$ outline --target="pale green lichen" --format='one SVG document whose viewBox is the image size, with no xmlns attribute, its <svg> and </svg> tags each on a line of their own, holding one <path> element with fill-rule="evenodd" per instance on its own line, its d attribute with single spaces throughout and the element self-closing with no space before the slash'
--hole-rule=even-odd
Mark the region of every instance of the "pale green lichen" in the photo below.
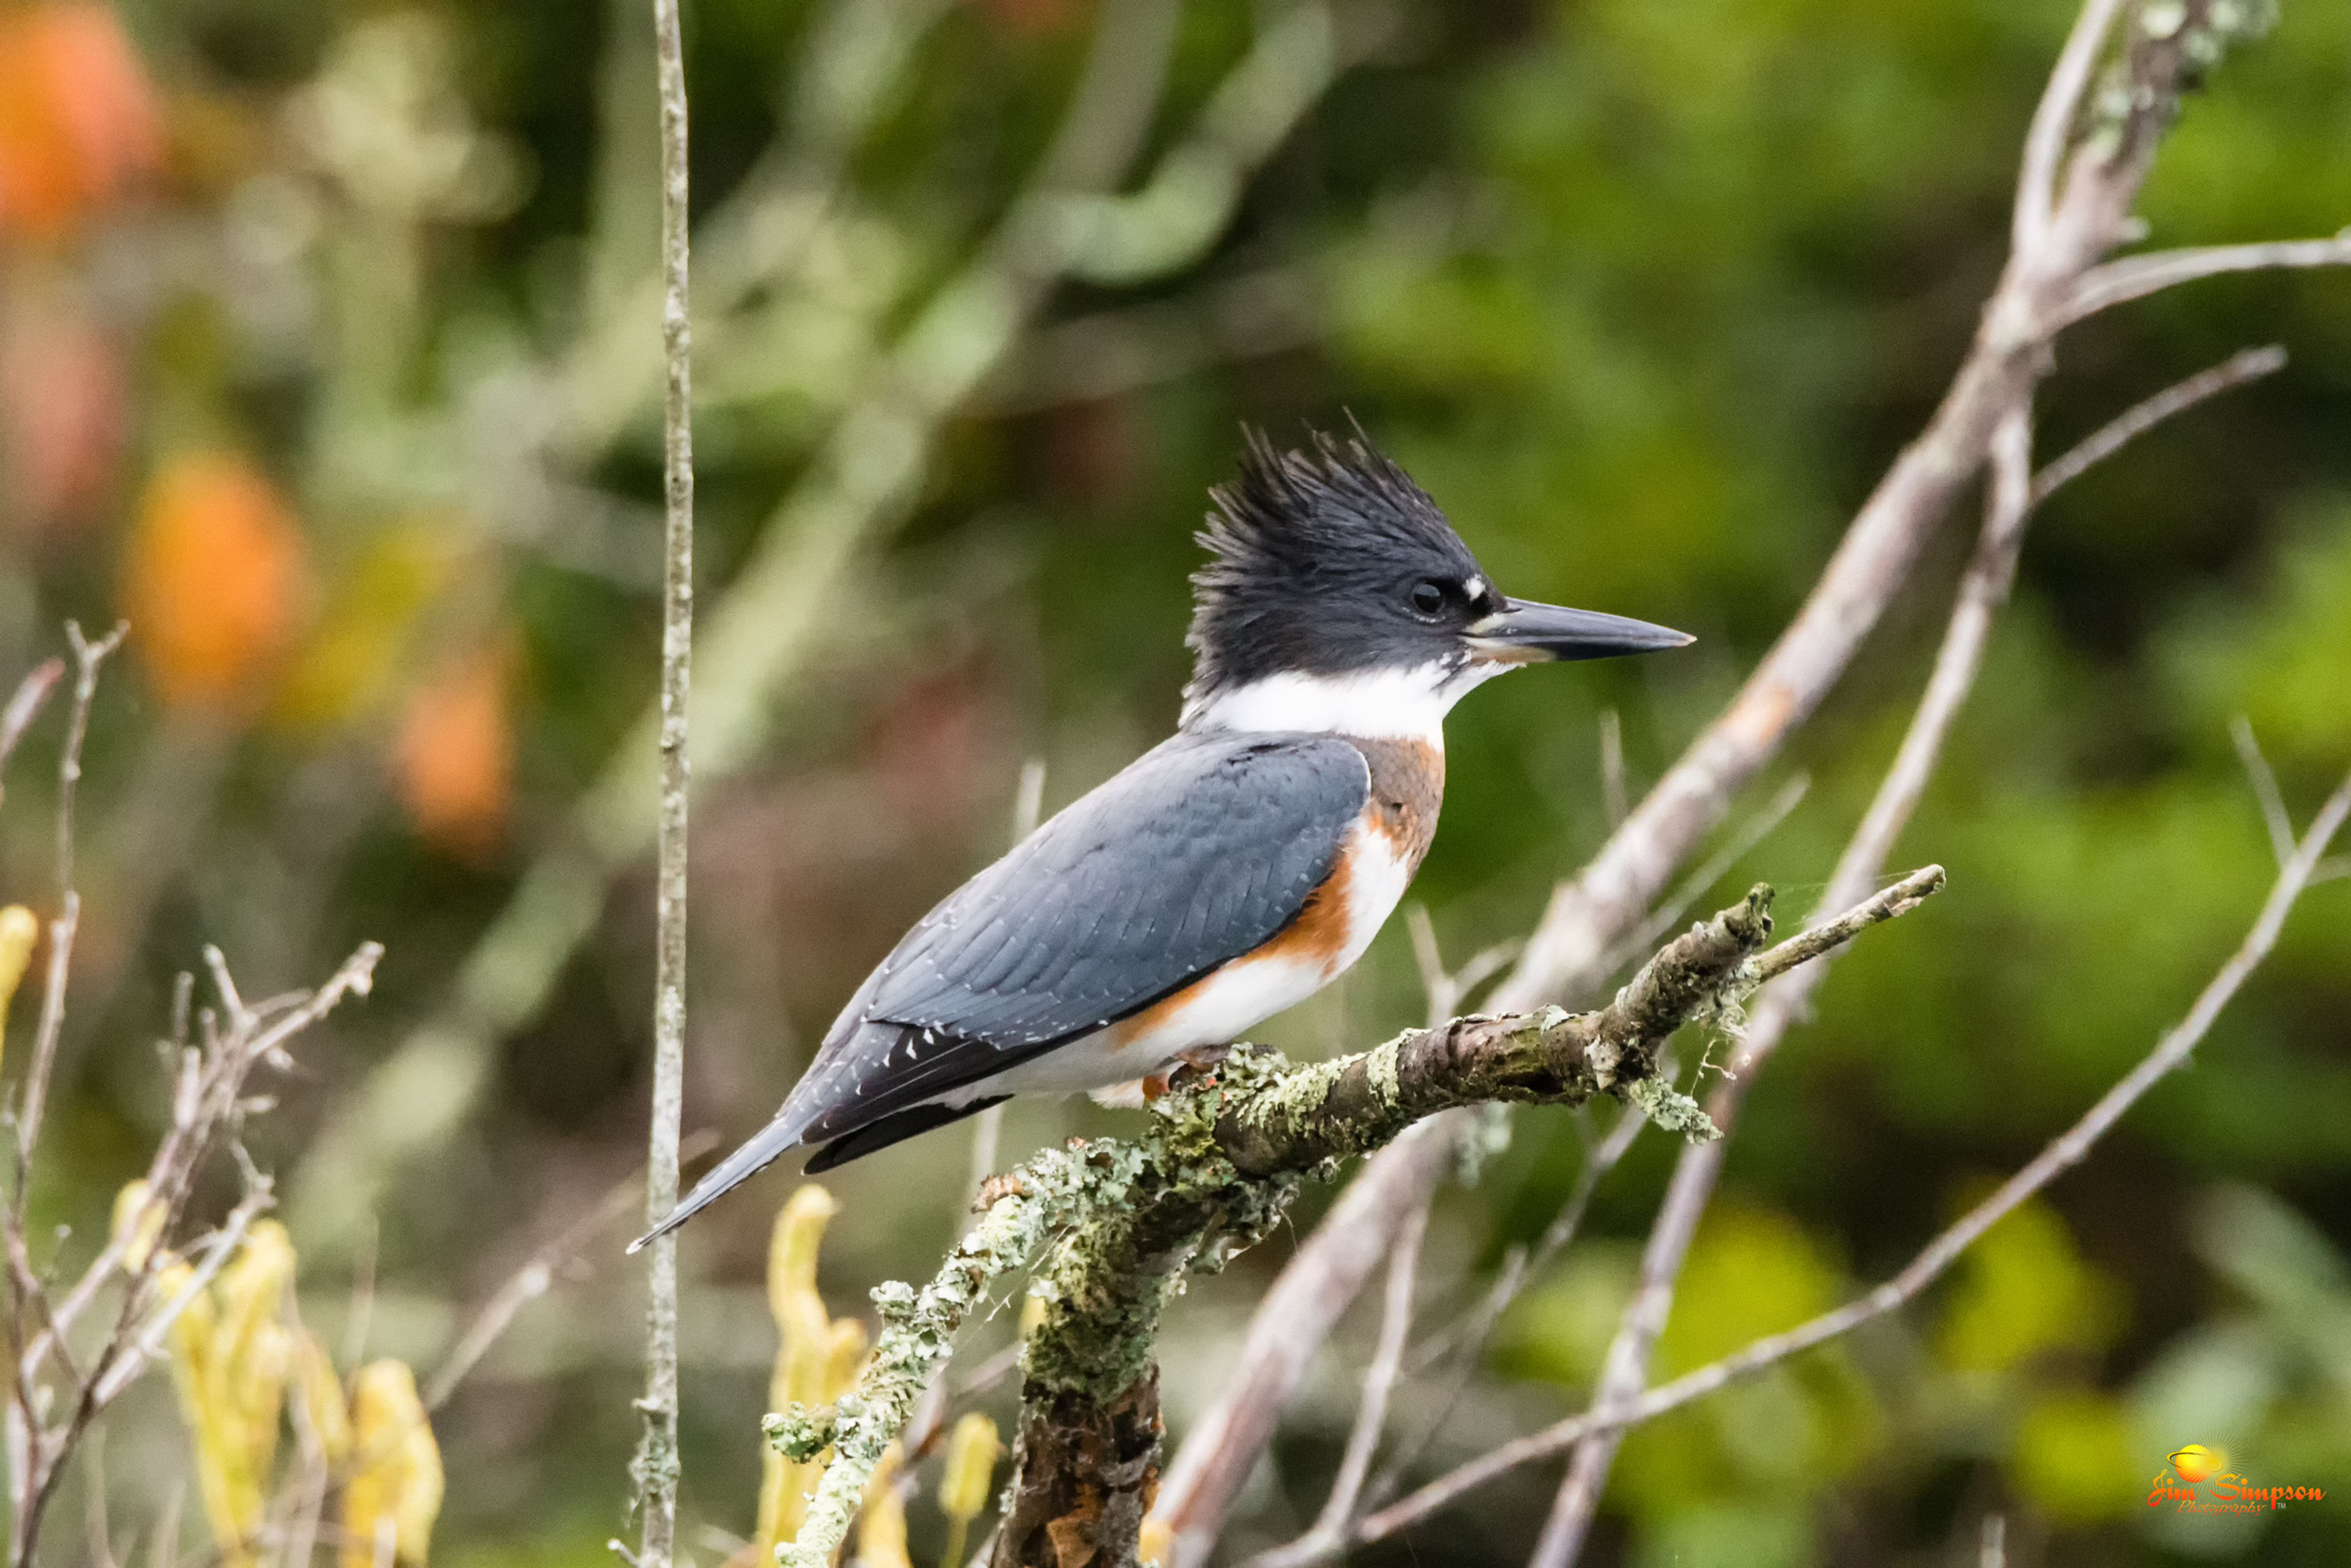
<svg viewBox="0 0 2351 1568">
<path fill-rule="evenodd" d="M 1084 1201 L 1100 1172 L 1123 1170 L 1136 1157 L 1123 1145 L 1105 1143 L 1044 1151 L 1019 1168 L 930 1282 L 918 1291 L 905 1282 L 888 1281 L 872 1292 L 883 1328 L 854 1391 L 831 1407 L 829 1439 L 836 1456 L 818 1486 L 795 1542 L 777 1548 L 782 1568 L 829 1568 L 860 1509 L 867 1482 L 963 1326 L 997 1277 L 1025 1261 L 1049 1234 L 1081 1221 Z M 781 1437 L 800 1447 L 817 1435 L 820 1412 L 774 1416 Z"/>
<path fill-rule="evenodd" d="M 839 1418 L 837 1409 L 831 1405 L 811 1406 L 794 1401 L 784 1412 L 764 1415 L 761 1425 L 763 1437 L 774 1450 L 796 1463 L 809 1463 L 833 1445 Z"/>
<path fill-rule="evenodd" d="M 1691 1145 L 1716 1141 L 1722 1134 L 1697 1101 L 1677 1090 L 1660 1074 L 1634 1081 L 1624 1088 L 1625 1099 L 1661 1130 L 1680 1134 Z"/>
<path fill-rule="evenodd" d="M 1468 1109 L 1468 1125 L 1455 1146 L 1455 1181 L 1465 1188 L 1478 1186 L 1485 1171 L 1508 1150 L 1511 1138 L 1511 1106 L 1500 1102 L 1490 1102 Z"/>
<path fill-rule="evenodd" d="M 1286 1210 L 1299 1181 L 1295 1176 L 1246 1178 L 1228 1160 L 1216 1138 L 1217 1120 L 1233 1094 L 1287 1088 L 1290 1075 L 1278 1052 L 1238 1046 L 1216 1079 L 1186 1086 L 1158 1101 L 1150 1134 L 1134 1145 L 1122 1145 L 1123 1164 L 1102 1173 L 1083 1203 L 1090 1218 L 1059 1237 L 1040 1270 L 1038 1292 L 1047 1302 L 1042 1321 L 1023 1346 L 1023 1372 L 1028 1384 L 1050 1393 L 1072 1393 L 1099 1401 L 1113 1400 L 1148 1371 L 1164 1309 L 1191 1274 L 1217 1271 L 1231 1255 L 1260 1240 Z"/>
<path fill-rule="evenodd" d="M 2198 86 L 2201 76 L 2220 65 L 2231 46 L 2259 38 L 2273 27 L 2278 16 L 2277 0 L 2212 0 L 2200 7 L 2185 0 L 2144 0 L 2136 11 L 2136 27 L 2149 50 L 2177 49 L 2178 64 L 2151 78 L 2138 51 L 2126 50 L 2108 68 L 2090 101 L 2085 145 L 2099 158 L 2111 161 L 2129 142 L 2144 145 L 2143 138 L 2160 131 L 2178 111 L 2179 91 Z"/>
<path fill-rule="evenodd" d="M 1393 1112 L 1402 1100 L 1400 1069 L 1403 1036 L 1374 1048 L 1366 1058 L 1365 1066 L 1367 1080 L 1375 1103 L 1384 1111 Z"/>
</svg>

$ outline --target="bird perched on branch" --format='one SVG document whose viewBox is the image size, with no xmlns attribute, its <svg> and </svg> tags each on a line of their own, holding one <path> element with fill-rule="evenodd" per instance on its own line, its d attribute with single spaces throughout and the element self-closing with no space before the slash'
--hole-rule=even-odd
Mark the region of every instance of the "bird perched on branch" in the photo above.
<svg viewBox="0 0 2351 1568">
<path fill-rule="evenodd" d="M 1279 452 L 1253 434 L 1234 484 L 1215 489 L 1188 641 L 1196 658 L 1176 734 L 1067 809 L 940 904 L 905 936 L 848 1003 L 773 1122 L 715 1167 L 638 1246 L 677 1225 L 791 1148 L 812 1145 L 814 1174 L 1022 1093 L 1158 1092 L 1182 1065 L 1209 1060 L 1249 1028 L 1317 993 L 1358 960 L 1401 897 L 1434 836 L 1444 781 L 1442 719 L 1456 701 L 1486 680 L 1528 664 L 1609 657 L 1687 644 L 1687 634 L 1635 620 L 1514 600 L 1500 594 L 1432 499 L 1369 443 L 1315 436 L 1310 452 Z"/>
</svg>

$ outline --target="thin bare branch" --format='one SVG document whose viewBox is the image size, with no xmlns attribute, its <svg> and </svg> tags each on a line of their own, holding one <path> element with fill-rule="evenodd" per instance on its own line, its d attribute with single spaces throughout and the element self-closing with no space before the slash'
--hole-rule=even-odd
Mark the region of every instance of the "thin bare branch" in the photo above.
<svg viewBox="0 0 2351 1568">
<path fill-rule="evenodd" d="M 1767 952 L 1757 962 L 1758 977 L 1766 982 L 1844 945 L 1869 927 L 1908 913 L 1945 884 L 1945 873 L 1941 866 L 1930 866 L 1913 873 L 1834 919 L 1807 927 L 1803 932 Z"/>
<path fill-rule="evenodd" d="M 2220 393 L 2276 372 L 2287 363 L 2286 350 L 2280 345 L 2249 349 L 2137 404 L 2094 433 L 2033 476 L 2029 504 L 2037 509 L 2054 492 L 2158 424 Z"/>
<path fill-rule="evenodd" d="M 688 111 L 678 0 L 653 0 L 662 170 L 663 335 L 665 368 L 664 610 L 657 724 L 658 784 L 653 1063 L 645 1188 L 646 1222 L 658 1223 L 675 1205 L 678 1193 L 686 1022 L 691 667 L 693 645 L 694 473 L 692 437 Z M 646 1392 L 638 1404 L 643 1430 L 631 1469 L 642 1518 L 638 1562 L 645 1568 L 669 1568 L 674 1554 L 680 1464 L 678 1450 L 678 1285 L 675 1236 L 664 1233 L 653 1242 L 648 1269 Z"/>
<path fill-rule="evenodd" d="M 424 1385 L 422 1401 L 427 1413 L 437 1411 L 448 1401 L 526 1305 L 548 1293 L 560 1270 L 600 1235 L 619 1224 L 638 1202 L 646 1184 L 641 1170 L 611 1188 L 597 1204 L 538 1249 L 488 1299 Z M 705 1128 L 682 1140 L 679 1151 L 680 1163 L 690 1162 L 716 1145 L 716 1132 Z"/>
<path fill-rule="evenodd" d="M 1892 765 L 1832 875 L 1824 904 L 1831 909 L 1857 903 L 1876 882 L 1931 777 L 1949 731 L 1975 681 L 1997 611 L 2009 595 L 2030 510 L 2032 410 L 2023 399 L 2002 418 L 1994 433 L 1984 524 L 1925 693 Z M 1634 1296 L 1612 1341 L 1594 1394 L 1595 1404 L 1628 1398 L 1646 1384 L 1650 1358 L 1671 1310 L 1677 1281 L 1722 1169 L 1725 1145 L 1683 1149 L 1645 1248 Z M 1729 1076 L 1708 1100 L 1708 1115 L 1724 1130 L 1733 1127 L 1755 1076 L 1807 1005 L 1828 967 L 1811 964 L 1765 989 L 1740 1038 Z M 1580 1555 L 1621 1438 L 1614 1430 L 1578 1444 L 1531 1562 L 1532 1568 L 1566 1568 Z M 1907 890 L 1896 887 L 1868 901 L 1876 905 Z"/>
<path fill-rule="evenodd" d="M 2054 206 L 2056 180 L 2086 86 L 2124 0 L 2091 0 L 2081 10 L 2036 108 L 2026 137 L 2011 223 L 2011 248 L 2020 255 L 2037 251 L 2045 239 Z"/>
<path fill-rule="evenodd" d="M 124 1270 L 125 1246 L 111 1239 L 54 1313 L 48 1310 L 47 1286 L 32 1276 L 19 1224 L 7 1227 L 9 1263 L 19 1311 L 9 1315 L 11 1395 L 7 1411 L 9 1480 L 16 1511 L 11 1537 L 12 1562 L 32 1562 L 43 1518 L 63 1469 L 98 1416 L 157 1359 L 172 1322 L 235 1253 L 252 1219 L 270 1205 L 270 1187 L 239 1145 L 230 1144 L 246 1182 L 246 1199 L 207 1242 L 189 1284 L 160 1305 L 152 1297 L 166 1248 L 150 1245 L 135 1268 Z M 285 1040 L 320 1020 L 348 996 L 366 994 L 382 949 L 370 942 L 358 948 L 320 989 L 288 1004 L 276 1001 L 266 1026 L 239 1000 L 232 1007 L 228 1033 L 219 1033 L 212 1011 L 204 1012 L 205 1046 L 175 1048 L 171 1123 L 152 1157 L 146 1177 L 152 1204 L 162 1210 L 156 1235 L 168 1237 L 183 1216 L 201 1166 L 220 1135 L 251 1110 L 242 1090 L 252 1069 L 265 1061 L 283 1061 Z M 115 1321 L 86 1371 L 66 1358 L 62 1335 L 106 1284 L 120 1281 Z M 62 1387 L 36 1389 L 39 1371 L 53 1354 L 60 1364 Z M 225 998 L 238 994 L 223 964 L 214 967 Z M 23 1321 L 26 1312 L 43 1321 L 38 1333 L 25 1344 Z"/>
<path fill-rule="evenodd" d="M 2121 258 L 2084 273 L 2054 313 L 2052 328 L 2069 326 L 2109 308 L 2191 281 L 2229 273 L 2264 270 L 2318 268 L 2351 265 L 2351 230 L 2332 238 L 2175 249 Z"/>
<path fill-rule="evenodd" d="M 1629 791 L 1623 742 L 1621 716 L 1617 709 L 1612 706 L 1602 710 L 1599 725 L 1602 792 L 1606 819 L 1612 831 L 1621 827 L 1630 812 Z"/>
<path fill-rule="evenodd" d="M 967 1186 L 957 1214 L 967 1213 L 984 1181 L 995 1169 L 1000 1144 L 1005 1105 L 1000 1103 L 987 1106 L 974 1117 Z M 1041 818 L 1046 764 L 1040 756 L 1025 760 L 1016 789 L 1009 841 L 1015 848 L 1034 832 Z"/>
<path fill-rule="evenodd" d="M 1809 793 L 1811 774 L 1800 772 L 1791 777 L 1759 812 L 1735 827 L 1721 846 L 1673 890 L 1607 960 L 1607 972 L 1614 973 L 1640 953 L 1650 948 L 1741 861 L 1785 820 Z"/>
<path fill-rule="evenodd" d="M 1320 1514 L 1305 1535 L 1287 1545 L 1260 1553 L 1250 1562 L 1249 1568 L 1296 1568 L 1315 1561 L 1345 1538 L 1385 1423 L 1390 1396 L 1397 1377 L 1409 1331 L 1420 1249 L 1429 1214 L 1426 1204 L 1406 1220 L 1391 1254 L 1379 1338 L 1364 1382 L 1364 1392 L 1339 1469 Z"/>
<path fill-rule="evenodd" d="M 2267 827 L 2276 862 L 2281 868 L 2290 860 L 2295 846 L 2295 833 L 2273 772 L 2262 751 L 2248 717 L 2240 714 L 2231 720 L 2230 736 L 2247 773 Z"/>
<path fill-rule="evenodd" d="M 1515 1249 L 1489 1292 L 1461 1322 L 1423 1345 L 1413 1370 L 1421 1371 L 1448 1358 L 1456 1364 L 1452 1382 L 1414 1437 L 1403 1444 L 1364 1493 L 1364 1506 L 1375 1508 L 1384 1503 L 1445 1429 L 1468 1390 L 1497 1324 L 1530 1281 L 1536 1279 L 1574 1239 L 1600 1184 L 1615 1168 L 1648 1124 L 1646 1117 L 1625 1110 L 1597 1145 L 1590 1146 L 1570 1195 L 1531 1249 Z M 1661 1062 L 1661 1071 L 1671 1073 L 1670 1062 Z"/>
<path fill-rule="evenodd" d="M 1401 1501 L 1366 1519 L 1354 1539 L 1369 1542 L 1393 1535 L 1513 1468 L 1557 1454 L 1589 1438 L 1640 1424 L 1838 1337 L 1916 1299 L 1991 1227 L 2086 1156 L 2100 1138 L 2158 1082 L 2186 1065 L 2221 1012 L 2272 950 L 2287 916 L 2351 810 L 2351 777 L 2328 800 L 2278 877 L 2245 939 L 2196 999 L 2180 1023 L 2164 1034 L 2151 1051 L 2067 1130 L 1980 1204 L 1928 1243 L 1898 1274 L 1860 1299 L 1633 1398 L 1621 1398 L 1500 1448 L 1431 1482 Z"/>
<path fill-rule="evenodd" d="M 74 885 L 75 806 L 83 745 L 100 670 L 104 663 L 120 645 L 129 630 L 128 622 L 119 622 L 106 636 L 94 643 L 88 641 L 77 622 L 67 621 L 66 630 L 76 662 L 76 683 L 66 742 L 60 755 L 58 807 L 57 829 L 57 861 L 60 895 L 69 893 Z"/>
<path fill-rule="evenodd" d="M 4 769 L 28 727 L 46 706 L 66 668 L 62 660 L 53 657 L 44 661 L 24 677 L 4 708 L 0 708 L 0 769 Z"/>
<path fill-rule="evenodd" d="M 76 663 L 76 679 L 65 740 L 60 752 L 56 834 L 56 857 L 60 914 L 51 924 L 49 959 L 31 1065 L 26 1075 L 16 1127 L 16 1181 L 11 1224 L 21 1234 L 32 1158 L 41 1130 L 48 1084 L 62 1031 L 66 995 L 78 917 L 78 898 L 75 887 L 75 821 L 83 746 L 101 667 L 127 634 L 128 622 L 119 622 L 106 637 L 94 643 L 88 642 L 77 622 L 65 624 Z"/>
<path fill-rule="evenodd" d="M 208 1239 L 182 1288 L 140 1322 L 135 1336 L 121 1353 L 100 1364 L 106 1367 L 91 1385 L 88 1401 L 94 1413 L 114 1400 L 163 1353 L 166 1334 L 191 1303 L 209 1287 L 242 1247 L 252 1222 L 272 1206 L 272 1196 L 266 1186 L 248 1191 L 220 1228 Z"/>
</svg>

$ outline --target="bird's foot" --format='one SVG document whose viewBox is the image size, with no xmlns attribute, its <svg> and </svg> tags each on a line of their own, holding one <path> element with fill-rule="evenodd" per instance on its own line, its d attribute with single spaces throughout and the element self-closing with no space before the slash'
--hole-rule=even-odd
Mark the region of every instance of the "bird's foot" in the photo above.
<svg viewBox="0 0 2351 1568">
<path fill-rule="evenodd" d="M 1190 1048 L 1182 1051 L 1158 1070 L 1143 1077 L 1092 1090 L 1089 1096 L 1097 1103 L 1110 1108 L 1136 1109 L 1153 1104 L 1168 1093 L 1186 1074 L 1209 1071 L 1227 1059 L 1232 1050 L 1228 1044 Z"/>
</svg>

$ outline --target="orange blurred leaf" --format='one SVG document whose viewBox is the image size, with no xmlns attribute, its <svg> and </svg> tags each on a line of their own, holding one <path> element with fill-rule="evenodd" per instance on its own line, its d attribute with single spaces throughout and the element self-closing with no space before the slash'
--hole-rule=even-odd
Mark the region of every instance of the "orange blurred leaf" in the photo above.
<svg viewBox="0 0 2351 1568">
<path fill-rule="evenodd" d="M 258 677 L 286 646 L 299 612 L 308 578 L 304 538 L 271 484 L 238 455 L 224 454 L 193 454 L 172 458 L 150 481 L 125 563 L 122 595 L 135 643 L 163 700 L 173 706 L 221 710 L 235 706 L 253 694 Z"/>
<path fill-rule="evenodd" d="M 0 227 L 49 240 L 62 236 L 136 176 L 156 168 L 163 148 L 161 120 L 152 87 L 110 6 L 79 0 L 55 0 L 0 12 Z"/>
<path fill-rule="evenodd" d="M 460 858 L 477 859 L 493 851 L 503 832 L 511 799 L 513 751 L 511 700 L 513 659 L 506 643 L 482 648 L 444 668 L 412 695 L 398 737 L 395 767 L 401 796 L 420 834 Z"/>
</svg>

